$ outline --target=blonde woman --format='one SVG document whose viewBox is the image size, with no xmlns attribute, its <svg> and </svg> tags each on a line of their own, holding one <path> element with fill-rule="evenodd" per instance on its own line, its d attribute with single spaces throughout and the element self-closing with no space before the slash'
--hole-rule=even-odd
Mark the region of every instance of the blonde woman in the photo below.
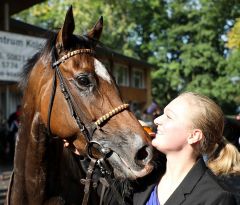
<svg viewBox="0 0 240 205">
<path fill-rule="evenodd" d="M 133 204 L 142 205 L 140 204 L 155 205 L 201 205 L 235 205 L 236 201 L 232 193 L 224 189 L 218 182 L 217 178 L 205 164 L 202 157 L 203 153 L 209 155 L 215 151 L 218 146 L 222 146 L 221 151 L 226 152 L 230 151 L 228 146 L 223 146 L 224 141 L 223 136 L 224 120 L 224 116 L 222 111 L 216 103 L 204 96 L 194 93 L 188 92 L 182 94 L 169 103 L 164 110 L 164 114 L 156 118 L 154 122 L 157 126 L 157 131 L 156 136 L 152 141 L 152 145 L 159 151 L 166 155 L 166 170 L 158 173 L 153 172 L 152 178 L 144 181 L 144 183 L 136 187 L 135 193 L 133 199 Z M 214 161 L 214 156 L 212 155 L 213 159 L 209 162 L 209 166 L 213 168 L 220 161 Z"/>
</svg>

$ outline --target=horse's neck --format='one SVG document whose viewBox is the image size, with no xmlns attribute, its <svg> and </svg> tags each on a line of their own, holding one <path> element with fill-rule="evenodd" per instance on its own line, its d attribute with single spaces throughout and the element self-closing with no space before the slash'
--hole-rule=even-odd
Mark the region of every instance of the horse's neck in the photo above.
<svg viewBox="0 0 240 205">
<path fill-rule="evenodd" d="M 69 187 L 73 187 L 71 191 L 75 194 L 74 197 L 79 197 L 79 192 L 83 187 L 80 181 L 84 174 L 83 171 L 77 162 L 70 150 L 63 148 L 63 142 L 59 139 L 54 139 L 50 136 L 47 135 L 47 131 L 40 117 L 39 113 L 35 113 L 32 118 L 32 123 L 27 123 L 27 119 L 23 119 L 21 127 L 19 131 L 19 137 L 17 141 L 14 168 L 14 175 L 13 186 L 11 196 L 11 204 L 31 204 L 37 205 L 43 204 L 43 201 L 46 200 L 46 196 L 52 196 L 60 194 L 64 195 L 66 197 L 69 192 Z M 29 114 L 28 118 L 31 118 L 31 114 Z M 81 199 L 75 198 L 76 201 Z"/>
<path fill-rule="evenodd" d="M 43 200 L 42 192 L 43 194 L 46 181 L 46 165 L 45 160 L 47 148 L 47 139 L 45 129 L 41 123 L 40 118 L 38 113 L 34 115 L 31 123 L 31 113 L 24 113 L 28 116 L 23 116 L 16 145 L 14 165 L 14 175 L 12 199 L 12 205 L 15 202 L 22 204 L 26 203 L 26 199 L 30 205 L 34 203 L 28 196 L 34 196 L 37 203 L 41 204 Z"/>
</svg>

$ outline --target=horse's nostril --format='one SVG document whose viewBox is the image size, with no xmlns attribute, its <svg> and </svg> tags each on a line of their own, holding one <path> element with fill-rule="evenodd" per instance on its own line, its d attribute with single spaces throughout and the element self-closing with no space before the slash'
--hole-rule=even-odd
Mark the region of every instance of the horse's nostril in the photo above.
<svg viewBox="0 0 240 205">
<path fill-rule="evenodd" d="M 143 147 L 138 151 L 136 155 L 135 160 L 138 165 L 142 165 L 143 166 L 147 164 L 151 159 L 152 157 L 151 148 L 149 146 L 145 146 Z"/>
</svg>

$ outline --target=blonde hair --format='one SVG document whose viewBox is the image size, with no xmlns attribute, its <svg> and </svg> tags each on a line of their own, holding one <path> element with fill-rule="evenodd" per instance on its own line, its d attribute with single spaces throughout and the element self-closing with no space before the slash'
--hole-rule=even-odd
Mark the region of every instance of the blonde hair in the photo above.
<svg viewBox="0 0 240 205">
<path fill-rule="evenodd" d="M 224 122 L 224 115 L 221 109 L 214 101 L 207 97 L 203 95 L 197 93 L 191 92 L 184 92 L 178 97 L 189 97 L 188 100 L 190 104 L 196 106 L 197 110 L 194 108 L 194 114 L 192 120 L 193 128 L 197 128 L 202 130 L 204 137 L 200 142 L 199 150 L 200 154 L 207 154 L 210 158 L 208 163 L 209 169 L 210 167 L 215 174 L 240 174 L 240 157 L 237 149 L 231 144 L 223 138 Z M 218 152 L 216 155 L 216 151 Z"/>
<path fill-rule="evenodd" d="M 235 146 L 227 141 L 225 138 L 223 144 L 224 148 L 221 149 L 219 145 L 214 152 L 210 155 L 208 160 L 207 163 L 208 167 L 217 175 L 228 175 L 226 174 L 240 175 L 240 154 Z"/>
</svg>

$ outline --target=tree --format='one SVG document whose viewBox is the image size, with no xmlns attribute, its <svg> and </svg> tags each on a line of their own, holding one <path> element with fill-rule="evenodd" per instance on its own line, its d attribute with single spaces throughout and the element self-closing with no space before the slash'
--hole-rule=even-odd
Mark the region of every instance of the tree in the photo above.
<svg viewBox="0 0 240 205">
<path fill-rule="evenodd" d="M 224 38 L 231 25 L 236 16 L 240 16 L 240 3 L 236 1 L 228 1 L 224 0 L 218 1 L 198 0 L 200 1 L 184 0 L 177 0 L 173 1 L 167 1 L 163 2 L 164 10 L 164 20 L 157 24 L 155 30 L 144 35 L 151 36 L 157 36 L 148 42 L 142 43 L 153 51 L 153 55 L 146 58 L 151 62 L 158 65 L 158 69 L 153 72 L 153 94 L 157 99 L 166 100 L 165 103 L 177 95 L 180 91 L 191 90 L 205 94 L 214 99 L 220 104 L 226 113 L 230 113 L 234 112 L 236 107 L 239 102 L 236 97 L 240 95 L 239 84 L 233 80 L 235 76 L 239 75 L 239 70 L 236 63 L 234 67 L 232 58 L 225 56 L 229 52 L 225 46 Z M 154 12 L 149 12 L 153 14 L 150 21 L 161 21 L 157 17 Z"/>
<path fill-rule="evenodd" d="M 37 16 L 37 19 L 32 18 L 32 21 L 46 25 L 50 28 L 59 27 L 62 21 L 64 12 L 67 5 L 72 4 L 74 8 L 78 33 L 80 28 L 88 29 L 90 24 L 97 19 L 97 14 L 102 13 L 105 17 L 105 30 L 103 34 L 103 41 L 113 49 L 126 55 L 141 59 L 153 64 L 157 66 L 152 73 L 153 95 L 163 106 L 182 91 L 193 90 L 205 94 L 214 99 L 220 104 L 226 113 L 233 113 L 239 101 L 240 91 L 239 86 L 239 82 L 235 80 L 239 72 L 239 63 L 233 62 L 239 54 L 239 52 L 230 53 L 228 48 L 225 46 L 227 33 L 233 24 L 236 18 L 240 16 L 240 2 L 236 0 L 129 0 L 120 1 L 116 0 L 84 0 L 79 3 L 72 0 L 50 0 L 44 4 L 43 8 L 37 8 L 35 12 L 46 11 L 37 15 L 32 11 L 26 15 Z"/>
<path fill-rule="evenodd" d="M 237 66 L 233 66 L 232 58 L 228 57 L 229 52 L 225 45 L 225 41 L 226 35 L 233 23 L 235 18 L 240 15 L 240 2 L 235 0 L 217 0 L 219 1 L 200 0 L 124 0 L 131 6 L 127 6 L 129 17 L 135 24 L 132 31 L 128 34 L 129 38 L 128 49 L 134 51 L 136 57 L 143 59 L 158 66 L 152 73 L 152 78 L 153 86 L 152 92 L 154 97 L 159 100 L 160 104 L 165 105 L 180 92 L 185 91 L 196 91 L 205 94 L 214 99 L 220 104 L 226 113 L 233 113 L 238 103 L 236 96 L 240 96 L 240 91 L 237 84 L 234 80 L 237 70 Z M 110 2 L 116 6 L 119 6 L 115 0 Z"/>
<path fill-rule="evenodd" d="M 105 16 L 104 17 L 104 29 L 103 34 L 101 38 L 106 45 L 110 45 L 116 51 L 122 52 L 122 46 L 127 34 L 126 34 L 131 28 L 134 23 L 130 22 L 125 14 L 120 10 L 115 9 L 112 4 L 103 3 L 103 1 L 99 0 L 81 0 L 81 2 L 73 0 L 48 0 L 48 1 L 38 4 L 33 7 L 13 16 L 15 18 L 19 20 L 51 30 L 55 30 L 59 29 L 62 25 L 65 17 L 65 14 L 69 6 L 72 5 L 75 18 L 75 33 L 79 35 L 80 34 L 85 34 L 94 24 L 101 15 Z"/>
<path fill-rule="evenodd" d="M 228 38 L 227 47 L 230 49 L 240 49 L 240 19 L 239 17 L 236 21 L 235 25 L 232 28 L 229 32 L 228 34 Z"/>
<path fill-rule="evenodd" d="M 234 88 L 240 90 L 240 19 L 239 17 L 236 21 L 236 22 L 232 28 L 228 33 L 228 39 L 227 46 L 230 50 L 231 48 L 229 55 L 227 59 L 228 63 L 228 71 L 231 75 L 231 78 L 233 83 L 236 88 Z M 240 104 L 240 96 L 238 93 L 235 98 L 235 103 L 236 101 L 239 106 Z"/>
</svg>

